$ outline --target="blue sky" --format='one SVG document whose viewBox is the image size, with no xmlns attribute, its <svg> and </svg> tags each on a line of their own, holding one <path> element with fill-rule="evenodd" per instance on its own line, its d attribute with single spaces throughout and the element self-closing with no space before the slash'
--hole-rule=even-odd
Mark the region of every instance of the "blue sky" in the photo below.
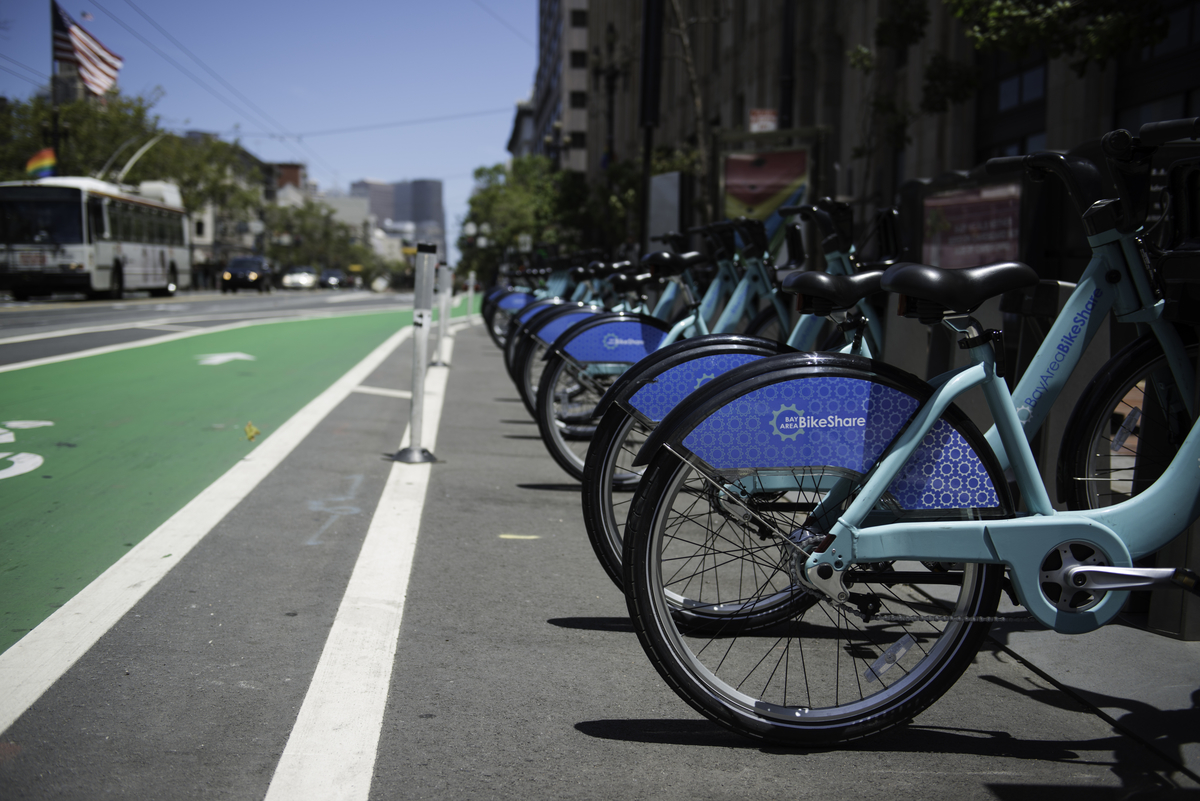
<svg viewBox="0 0 1200 801">
<path fill-rule="evenodd" d="M 118 84 L 125 95 L 162 96 L 153 109 L 166 129 L 215 131 L 242 144 L 265 161 L 305 161 L 310 176 L 324 191 L 365 178 L 392 181 L 432 177 L 443 181 L 449 240 L 456 238 L 476 167 L 505 161 L 515 102 L 529 96 L 536 66 L 536 2 L 529 0 L 343 0 L 332 2 L 260 0 L 210 0 L 185 3 L 174 0 L 62 0 L 64 10 L 125 62 Z M 29 98 L 50 73 L 50 0 L 0 0 L 0 96 Z M 170 41 L 147 16 L 270 119 L 265 119 Z M 210 92 L 154 50 L 152 44 L 214 91 Z M 458 119 L 397 126 L 388 124 L 470 114 Z M 321 132 L 369 126 L 389 126 L 341 133 Z"/>
</svg>

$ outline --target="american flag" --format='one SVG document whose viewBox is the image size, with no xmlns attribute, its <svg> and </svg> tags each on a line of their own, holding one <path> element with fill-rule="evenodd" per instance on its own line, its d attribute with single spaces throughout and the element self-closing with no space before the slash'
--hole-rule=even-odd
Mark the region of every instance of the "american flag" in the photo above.
<svg viewBox="0 0 1200 801">
<path fill-rule="evenodd" d="M 76 64 L 81 79 L 88 90 L 97 95 L 103 95 L 115 85 L 117 74 L 124 62 L 121 58 L 107 49 L 63 11 L 57 3 L 52 2 L 53 34 L 53 60 L 60 62 Z"/>
</svg>

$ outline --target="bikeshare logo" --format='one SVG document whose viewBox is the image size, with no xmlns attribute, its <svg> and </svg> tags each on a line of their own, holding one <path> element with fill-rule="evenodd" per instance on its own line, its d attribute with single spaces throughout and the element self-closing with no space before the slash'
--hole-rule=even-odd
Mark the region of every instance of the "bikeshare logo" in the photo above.
<svg viewBox="0 0 1200 801">
<path fill-rule="evenodd" d="M 772 424 L 775 434 L 779 436 L 784 440 L 795 440 L 798 435 L 803 432 L 805 420 L 804 413 L 791 404 L 780 407 L 773 415 Z"/>
<path fill-rule="evenodd" d="M 835 414 L 819 417 L 808 415 L 791 404 L 782 406 L 772 414 L 772 422 L 773 432 L 784 440 L 795 440 L 797 436 L 810 428 L 829 428 L 833 429 L 864 428 L 866 424 L 865 416 L 843 417 Z"/>
<path fill-rule="evenodd" d="M 614 350 L 620 346 L 640 346 L 644 345 L 644 340 L 629 338 L 623 338 L 615 333 L 608 333 L 603 337 L 602 342 L 603 346 L 609 350 Z"/>
</svg>

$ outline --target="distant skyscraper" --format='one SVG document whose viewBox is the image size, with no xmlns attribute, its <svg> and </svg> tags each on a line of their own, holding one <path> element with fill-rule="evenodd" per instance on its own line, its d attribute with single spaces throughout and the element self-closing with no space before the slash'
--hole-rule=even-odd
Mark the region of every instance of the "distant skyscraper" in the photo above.
<svg viewBox="0 0 1200 801">
<path fill-rule="evenodd" d="M 394 203 L 395 221 L 414 221 L 412 199 L 412 183 L 407 181 L 392 183 Z"/>
<path fill-rule="evenodd" d="M 442 182 L 433 178 L 389 183 L 370 180 L 362 180 L 351 184 L 350 196 L 368 198 L 371 212 L 376 218 L 378 226 L 383 227 L 389 219 L 392 223 L 389 229 L 394 232 L 404 230 L 412 232 L 405 237 L 415 236 L 416 240 L 436 244 L 442 257 L 446 256 L 445 223 Z"/>
<path fill-rule="evenodd" d="M 416 222 L 421 223 L 434 222 L 444 229 L 445 221 L 442 199 L 442 181 L 425 179 L 411 181 L 412 193 L 412 219 Z"/>
<path fill-rule="evenodd" d="M 368 198 L 370 213 L 374 215 L 380 223 L 389 219 L 397 219 L 395 212 L 395 197 L 393 185 L 379 181 L 371 180 L 362 180 L 352 184 L 350 188 L 350 196 Z"/>
</svg>

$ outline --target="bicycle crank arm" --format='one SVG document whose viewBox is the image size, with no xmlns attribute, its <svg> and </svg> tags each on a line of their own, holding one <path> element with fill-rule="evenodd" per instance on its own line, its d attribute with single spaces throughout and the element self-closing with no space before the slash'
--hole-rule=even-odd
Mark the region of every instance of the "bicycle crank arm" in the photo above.
<svg viewBox="0 0 1200 801">
<path fill-rule="evenodd" d="M 1152 588 L 1183 588 L 1200 595 L 1195 572 L 1182 568 L 1150 568 L 1095 566 L 1080 565 L 1064 571 L 1067 584 L 1083 590 L 1098 592 Z"/>
</svg>

